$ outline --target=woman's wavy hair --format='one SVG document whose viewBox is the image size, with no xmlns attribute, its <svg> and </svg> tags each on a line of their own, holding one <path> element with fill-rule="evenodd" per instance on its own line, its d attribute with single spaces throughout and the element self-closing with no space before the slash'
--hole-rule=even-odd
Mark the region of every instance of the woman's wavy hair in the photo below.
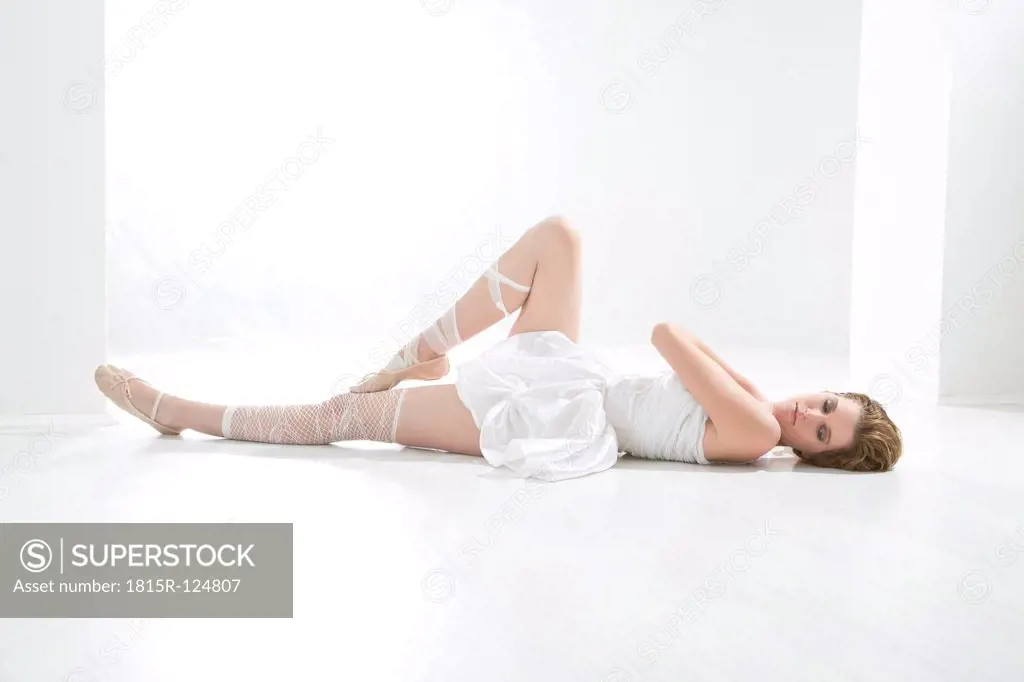
<svg viewBox="0 0 1024 682">
<path fill-rule="evenodd" d="M 889 471 L 899 459 L 902 453 L 902 437 L 899 429 L 888 415 L 881 404 L 862 393 L 850 392 L 838 392 L 835 394 L 854 400 L 862 406 L 861 414 L 855 429 L 852 444 L 847 448 L 814 453 L 805 453 L 794 448 L 794 453 L 803 460 L 818 466 L 857 471 Z"/>
</svg>

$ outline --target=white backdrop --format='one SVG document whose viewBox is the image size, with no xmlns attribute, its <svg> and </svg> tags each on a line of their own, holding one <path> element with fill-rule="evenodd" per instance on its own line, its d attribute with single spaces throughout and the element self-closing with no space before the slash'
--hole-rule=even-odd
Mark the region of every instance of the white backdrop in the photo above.
<svg viewBox="0 0 1024 682">
<path fill-rule="evenodd" d="M 860 9 L 860 0 L 816 0 L 668 2 L 440 0 L 367 2 L 186 0 L 107 0 L 107 66 L 90 78 L 105 81 L 108 119 L 108 298 L 110 349 L 116 354 L 243 345 L 270 339 L 328 341 L 369 347 L 443 311 L 428 297 L 441 286 L 467 287 L 491 254 L 548 213 L 564 213 L 585 234 L 584 338 L 604 343 L 645 343 L 652 323 L 667 319 L 690 327 L 713 342 L 838 357 L 847 353 Z"/>
</svg>

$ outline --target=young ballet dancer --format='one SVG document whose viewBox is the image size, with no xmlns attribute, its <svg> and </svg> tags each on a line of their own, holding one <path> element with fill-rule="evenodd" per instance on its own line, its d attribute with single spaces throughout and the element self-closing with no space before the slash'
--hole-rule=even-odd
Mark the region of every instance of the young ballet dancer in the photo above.
<svg viewBox="0 0 1024 682">
<path fill-rule="evenodd" d="M 879 403 L 858 392 L 817 392 L 773 402 L 690 332 L 670 323 L 656 324 L 650 340 L 667 364 L 665 371 L 651 374 L 619 374 L 578 343 L 581 300 L 581 242 L 579 233 L 558 216 L 534 225 L 490 266 L 455 304 L 402 348 L 386 366 L 346 392 L 314 405 L 213 405 L 164 394 L 124 369 L 102 364 L 94 373 L 98 387 L 113 403 L 165 434 L 175 435 L 186 429 L 237 440 L 287 444 L 324 444 L 342 441 L 371 440 L 484 457 L 491 465 L 507 467 L 520 475 L 554 481 L 610 469 L 622 454 L 703 464 L 752 462 L 777 446 L 789 447 L 802 460 L 820 466 L 859 471 L 886 471 L 893 467 L 903 451 L 900 431 Z M 508 337 L 459 368 L 454 383 L 396 388 L 404 380 L 437 380 L 449 372 L 448 354 L 455 346 L 516 311 L 520 311 Z"/>
</svg>

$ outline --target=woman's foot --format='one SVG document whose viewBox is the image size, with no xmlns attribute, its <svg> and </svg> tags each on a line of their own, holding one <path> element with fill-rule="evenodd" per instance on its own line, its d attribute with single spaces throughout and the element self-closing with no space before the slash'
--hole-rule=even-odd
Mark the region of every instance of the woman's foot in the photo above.
<svg viewBox="0 0 1024 682">
<path fill-rule="evenodd" d="M 367 377 L 359 384 L 351 388 L 349 392 L 358 393 L 377 392 L 391 389 L 402 381 L 409 380 L 436 380 L 442 378 L 448 373 L 450 366 L 447 356 L 441 356 L 435 359 L 415 364 L 395 370 L 382 370 Z"/>
<path fill-rule="evenodd" d="M 417 337 L 405 347 L 401 349 L 383 369 L 366 377 L 357 385 L 349 389 L 354 393 L 375 392 L 389 390 L 404 380 L 437 380 L 449 373 L 450 365 L 446 355 L 438 355 L 421 337 Z"/>
<path fill-rule="evenodd" d="M 151 426 L 164 435 L 179 435 L 182 429 L 174 426 L 164 402 L 164 394 L 130 372 L 112 365 L 106 364 L 98 367 L 95 372 L 95 381 L 101 392 L 120 408 Z"/>
</svg>

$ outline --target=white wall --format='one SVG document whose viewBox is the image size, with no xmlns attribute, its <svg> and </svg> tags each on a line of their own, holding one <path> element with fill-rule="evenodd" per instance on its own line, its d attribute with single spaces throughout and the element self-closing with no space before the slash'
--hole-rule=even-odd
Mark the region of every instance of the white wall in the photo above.
<svg viewBox="0 0 1024 682">
<path fill-rule="evenodd" d="M 479 260 L 550 212 L 566 213 L 585 234 L 584 338 L 604 343 L 646 342 L 651 324 L 663 318 L 686 324 L 718 344 L 798 349 L 816 355 L 844 355 L 848 347 L 854 166 L 828 157 L 857 158 L 854 140 L 861 1 L 788 0 L 769 4 L 738 0 L 699 3 L 570 1 L 377 3 L 251 2 L 243 14 L 227 2 L 179 2 L 158 30 L 138 29 L 152 2 L 109 0 L 108 49 L 118 51 L 108 68 L 111 345 L 115 354 L 239 343 L 258 338 L 318 339 L 366 347 L 444 311 L 423 298 L 444 282 L 464 289 L 480 271 Z M 280 189 L 273 204 L 243 228 L 224 224 L 268 183 Z M 305 152 L 311 160 L 282 182 L 282 165 L 317 128 L 335 141 Z"/>
<path fill-rule="evenodd" d="M 951 86 L 943 28 L 944 9 L 933 0 L 909 0 L 896 4 L 882 0 L 865 0 L 861 58 L 859 121 L 864 134 L 872 139 L 857 169 L 850 363 L 855 386 L 890 404 L 907 396 L 932 401 L 938 389 L 939 347 L 936 326 L 941 317 L 942 271 L 950 91 Z"/>
<path fill-rule="evenodd" d="M 943 321 L 940 398 L 945 402 L 1024 402 L 1024 162 L 1024 6 L 1021 2 L 987 2 L 973 0 L 979 14 L 949 13 L 947 25 L 953 83 L 949 137 L 949 184 L 946 225 L 946 256 L 944 262 Z"/>
<path fill-rule="evenodd" d="M 103 213 L 104 203 L 104 130 L 100 94 L 76 82 L 86 65 L 100 63 L 103 43 L 103 0 L 82 0 L 70 3 L 59 0 L 17 0 L 0 4 L 0 89 L 4 100 L 0 110 L 0 294 L 0 415 L 53 414 L 96 414 L 104 412 L 103 399 L 92 384 L 92 369 L 105 358 L 105 333 Z"/>
<path fill-rule="evenodd" d="M 941 403 L 1024 403 L 1024 229 L 1024 198 L 1021 194 L 1024 135 L 1020 129 L 1024 105 L 1024 7 L 987 0 L 911 0 L 897 5 L 881 0 L 866 0 L 859 115 L 863 131 L 874 140 L 858 167 L 851 322 L 851 375 L 856 385 L 891 405 L 905 398 Z"/>
</svg>

